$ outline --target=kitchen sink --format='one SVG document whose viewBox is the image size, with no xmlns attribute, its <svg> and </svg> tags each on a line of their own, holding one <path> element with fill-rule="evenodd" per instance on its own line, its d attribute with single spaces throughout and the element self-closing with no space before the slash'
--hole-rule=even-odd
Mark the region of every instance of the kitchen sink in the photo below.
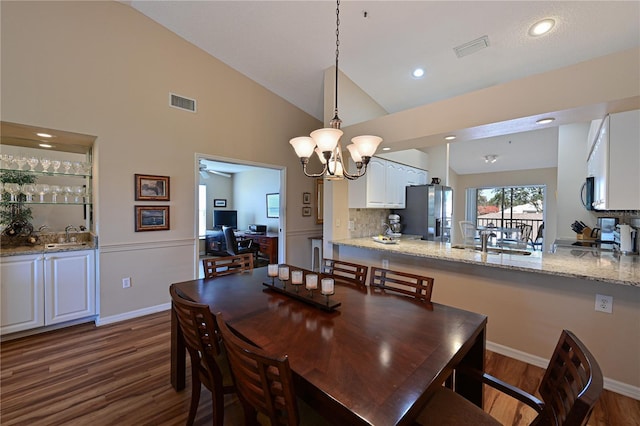
<svg viewBox="0 0 640 426">
<path fill-rule="evenodd" d="M 88 246 L 88 242 L 68 242 L 64 243 L 50 243 L 45 245 L 45 249 L 51 250 L 58 249 L 65 249 L 80 248 Z"/>
<path fill-rule="evenodd" d="M 501 254 L 520 255 L 524 256 L 531 255 L 530 251 L 514 249 L 494 247 L 487 248 L 487 254 Z M 473 249 L 474 251 L 481 252 L 481 247 L 477 246 L 472 248 L 464 245 L 452 245 L 451 248 L 456 249 Z"/>
</svg>

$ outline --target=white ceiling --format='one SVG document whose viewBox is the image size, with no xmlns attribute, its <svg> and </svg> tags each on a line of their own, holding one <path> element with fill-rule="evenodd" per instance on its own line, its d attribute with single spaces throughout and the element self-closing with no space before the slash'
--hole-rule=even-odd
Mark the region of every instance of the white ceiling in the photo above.
<svg viewBox="0 0 640 426">
<path fill-rule="evenodd" d="M 357 1 L 342 1 L 340 8 L 340 70 L 390 114 L 535 74 L 563 67 L 640 45 L 640 1 Z M 323 72 L 335 63 L 335 1 L 201 1 L 171 0 L 167 1 L 123 1 L 160 24 L 317 118 L 323 120 Z M 452 48 L 486 35 L 489 39 L 489 47 L 462 58 L 457 57 Z M 547 17 L 556 19 L 556 26 L 549 34 L 535 38 L 528 36 L 527 31 L 534 22 Z M 423 67 L 427 73 L 423 79 L 413 79 L 410 72 L 416 67 Z"/>
</svg>

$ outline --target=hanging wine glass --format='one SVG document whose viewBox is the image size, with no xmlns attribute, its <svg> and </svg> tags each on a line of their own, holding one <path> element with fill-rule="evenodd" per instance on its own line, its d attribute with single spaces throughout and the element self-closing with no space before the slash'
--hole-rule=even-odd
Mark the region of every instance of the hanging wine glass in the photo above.
<svg viewBox="0 0 640 426">
<path fill-rule="evenodd" d="M 18 194 L 20 194 L 21 189 L 20 184 L 16 183 L 5 183 L 4 185 L 5 189 L 10 195 L 10 201 L 12 202 L 16 202 Z"/>
<path fill-rule="evenodd" d="M 27 161 L 26 157 L 20 155 L 15 157 L 14 156 L 13 162 L 19 167 L 16 169 L 22 171 L 22 169 L 27 162 Z"/>
<path fill-rule="evenodd" d="M 48 172 L 48 169 L 51 164 L 51 160 L 48 158 L 44 157 L 40 159 L 40 163 L 43 169 L 43 172 Z"/>
<path fill-rule="evenodd" d="M 69 174 L 69 172 L 72 166 L 72 162 L 67 160 L 63 160 L 65 161 L 62 161 L 62 167 L 64 168 L 64 172 L 65 174 Z"/>
<path fill-rule="evenodd" d="M 62 189 L 61 186 L 57 185 L 51 185 L 50 187 L 50 191 L 52 195 L 52 202 L 55 203 L 57 202 L 57 196 L 62 193 Z"/>
<path fill-rule="evenodd" d="M 51 160 L 51 165 L 53 168 L 53 172 L 56 173 L 57 173 L 61 165 L 61 161 L 59 160 Z"/>
<path fill-rule="evenodd" d="M 27 183 L 22 185 L 21 190 L 22 193 L 25 194 L 26 198 L 26 202 L 32 202 L 33 200 L 33 195 L 36 193 L 35 186 L 36 185 Z"/>
<path fill-rule="evenodd" d="M 37 165 L 38 165 L 40 161 L 37 157 L 33 156 L 29 156 L 27 160 L 27 164 L 29 165 L 30 169 L 30 171 L 34 172 Z"/>
<path fill-rule="evenodd" d="M 44 202 L 44 196 L 50 192 L 50 188 L 48 184 L 36 184 L 36 192 L 40 197 L 39 201 L 42 203 Z"/>
</svg>

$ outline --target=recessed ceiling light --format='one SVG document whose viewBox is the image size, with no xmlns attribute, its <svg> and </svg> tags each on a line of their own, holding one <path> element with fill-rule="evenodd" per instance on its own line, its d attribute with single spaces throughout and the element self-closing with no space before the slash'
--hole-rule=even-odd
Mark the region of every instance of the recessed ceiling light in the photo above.
<svg viewBox="0 0 640 426">
<path fill-rule="evenodd" d="M 548 18 L 536 23 L 530 27 L 529 31 L 529 35 L 535 37 L 548 33 L 555 25 L 555 20 Z"/>
<path fill-rule="evenodd" d="M 423 77 L 425 72 L 424 69 L 420 68 L 417 68 L 412 72 L 412 76 L 415 78 L 421 78 Z"/>
<path fill-rule="evenodd" d="M 555 118 L 549 117 L 547 118 L 543 118 L 536 121 L 536 123 L 541 124 L 547 124 L 552 122 L 556 119 Z"/>
<path fill-rule="evenodd" d="M 383 150 L 381 151 L 388 151 L 392 148 L 387 147 L 385 147 L 381 149 Z"/>
<path fill-rule="evenodd" d="M 46 133 L 36 133 L 37 136 L 45 138 L 52 138 L 53 136 L 53 135 Z"/>
<path fill-rule="evenodd" d="M 443 138 L 446 140 L 452 140 L 456 139 L 456 136 L 454 135 L 449 135 Z"/>
<path fill-rule="evenodd" d="M 45 143 L 40 143 L 39 146 L 43 148 L 52 148 L 53 146 L 53 145 Z"/>
</svg>

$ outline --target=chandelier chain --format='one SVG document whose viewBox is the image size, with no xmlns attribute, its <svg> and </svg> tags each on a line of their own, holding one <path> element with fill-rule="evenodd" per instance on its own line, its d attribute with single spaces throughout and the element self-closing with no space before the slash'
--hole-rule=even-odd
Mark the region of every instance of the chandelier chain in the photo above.
<svg viewBox="0 0 640 426">
<path fill-rule="evenodd" d="M 334 116 L 335 114 L 334 120 L 336 120 L 336 124 L 339 123 L 338 112 L 338 73 L 339 51 L 340 42 L 339 39 L 340 13 L 339 7 L 340 5 L 340 0 L 337 0 L 336 13 L 336 29 L 335 33 L 336 37 L 335 63 L 335 93 Z"/>
</svg>

